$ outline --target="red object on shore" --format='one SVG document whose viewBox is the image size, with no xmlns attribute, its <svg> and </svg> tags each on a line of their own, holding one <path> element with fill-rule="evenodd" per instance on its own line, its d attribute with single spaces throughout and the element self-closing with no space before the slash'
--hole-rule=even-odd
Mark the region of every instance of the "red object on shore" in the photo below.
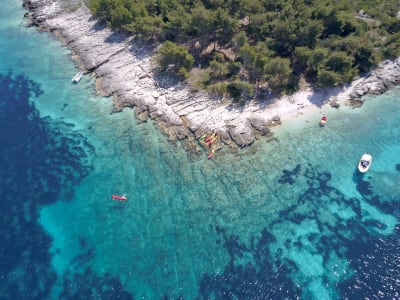
<svg viewBox="0 0 400 300">
<path fill-rule="evenodd" d="M 123 201 L 127 200 L 127 197 L 124 195 L 112 195 L 112 199 L 114 200 Z"/>
</svg>

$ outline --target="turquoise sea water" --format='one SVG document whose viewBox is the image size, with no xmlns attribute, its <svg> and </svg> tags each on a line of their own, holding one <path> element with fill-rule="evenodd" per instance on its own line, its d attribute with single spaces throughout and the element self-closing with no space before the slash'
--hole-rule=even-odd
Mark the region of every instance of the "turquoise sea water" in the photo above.
<svg viewBox="0 0 400 300">
<path fill-rule="evenodd" d="M 223 149 L 210 161 L 205 154 L 193 160 L 179 144 L 171 144 L 151 122 L 138 123 L 131 109 L 112 115 L 112 99 L 94 95 L 94 79 L 87 73 L 78 85 L 71 84 L 71 78 L 77 71 L 68 50 L 48 34 L 24 27 L 23 12 L 20 1 L 14 0 L 3 4 L 0 14 L 0 143 L 2 151 L 0 165 L 3 217 L 0 226 L 0 279 L 0 295 L 5 298 L 46 299 L 216 299 L 355 299 L 371 298 L 387 299 L 400 297 L 400 224 L 400 131 L 398 125 L 400 105 L 400 88 L 395 88 L 383 95 L 370 97 L 362 108 L 322 109 L 330 118 L 325 129 L 318 126 L 319 113 L 299 116 L 274 129 L 276 139 L 268 142 L 262 138 L 251 147 L 240 150 Z M 357 162 L 364 152 L 370 152 L 374 158 L 370 171 L 362 177 L 356 171 Z M 129 201 L 117 202 L 110 200 L 113 193 L 128 195 Z"/>
</svg>

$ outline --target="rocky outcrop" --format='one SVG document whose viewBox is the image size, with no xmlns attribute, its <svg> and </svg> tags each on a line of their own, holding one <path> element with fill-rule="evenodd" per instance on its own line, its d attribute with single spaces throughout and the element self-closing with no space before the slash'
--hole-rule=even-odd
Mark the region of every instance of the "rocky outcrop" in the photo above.
<svg viewBox="0 0 400 300">
<path fill-rule="evenodd" d="M 272 135 L 271 127 L 281 124 L 281 122 L 280 117 L 277 115 L 268 120 L 265 120 L 264 118 L 257 116 L 252 116 L 248 119 L 253 128 L 255 129 L 263 135 L 267 135 L 268 136 Z"/>
<path fill-rule="evenodd" d="M 388 90 L 396 85 L 400 84 L 400 58 L 393 61 L 387 60 L 381 63 L 378 67 L 373 70 L 366 76 L 357 82 L 357 84 L 353 85 L 351 94 L 349 92 L 349 98 L 354 101 L 362 102 L 362 96 L 369 94 L 381 94 Z"/>
<path fill-rule="evenodd" d="M 250 124 L 244 124 L 240 126 L 230 126 L 229 131 L 229 133 L 234 142 L 241 147 L 249 145 L 254 142 L 255 137 L 253 131 L 249 125 Z"/>
</svg>

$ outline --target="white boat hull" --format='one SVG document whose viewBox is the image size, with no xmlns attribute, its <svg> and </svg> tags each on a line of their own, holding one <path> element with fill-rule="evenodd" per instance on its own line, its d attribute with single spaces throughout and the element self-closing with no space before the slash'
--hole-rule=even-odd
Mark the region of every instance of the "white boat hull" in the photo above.
<svg viewBox="0 0 400 300">
<path fill-rule="evenodd" d="M 80 71 L 72 78 L 72 82 L 74 83 L 78 83 L 81 79 L 83 75 L 84 74 Z"/>
<path fill-rule="evenodd" d="M 358 170 L 362 173 L 366 173 L 369 169 L 371 165 L 372 161 L 372 156 L 370 154 L 366 153 L 367 154 L 363 154 L 359 161 L 358 166 Z"/>
</svg>

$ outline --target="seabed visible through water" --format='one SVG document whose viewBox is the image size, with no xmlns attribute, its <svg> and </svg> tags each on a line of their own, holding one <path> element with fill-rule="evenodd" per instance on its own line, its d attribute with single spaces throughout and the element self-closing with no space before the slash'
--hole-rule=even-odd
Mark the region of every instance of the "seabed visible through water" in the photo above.
<svg viewBox="0 0 400 300">
<path fill-rule="evenodd" d="M 274 129 L 276 139 L 270 142 L 260 139 L 252 146 L 232 153 L 225 149 L 219 150 L 211 161 L 205 155 L 192 160 L 178 142 L 172 145 L 152 122 L 139 123 L 130 108 L 113 115 L 111 99 L 94 96 L 94 80 L 86 74 L 78 85 L 71 85 L 71 78 L 76 72 L 68 50 L 46 33 L 38 33 L 32 28 L 24 28 L 18 1 L 5 4 L 0 18 L 1 88 L 0 104 L 1 170 L 4 219 L 1 224 L 0 253 L 4 259 L 0 272 L 4 279 L 0 292 L 5 297 L 45 298 L 158 299 L 164 296 L 168 299 L 281 299 L 285 298 L 318 299 L 359 299 L 375 295 L 383 299 L 398 297 L 399 249 L 400 132 L 397 126 L 400 90 L 396 88 L 383 95 L 371 97 L 362 108 L 322 108 L 320 113 L 301 115 Z M 374 157 L 370 171 L 362 177 L 356 170 L 358 160 L 365 151 Z M 129 201 L 119 202 L 111 200 L 111 194 L 127 194 Z M 317 125 L 322 112 L 330 117 L 324 129 Z M 22 39 L 26 47 L 18 46 Z"/>
</svg>

